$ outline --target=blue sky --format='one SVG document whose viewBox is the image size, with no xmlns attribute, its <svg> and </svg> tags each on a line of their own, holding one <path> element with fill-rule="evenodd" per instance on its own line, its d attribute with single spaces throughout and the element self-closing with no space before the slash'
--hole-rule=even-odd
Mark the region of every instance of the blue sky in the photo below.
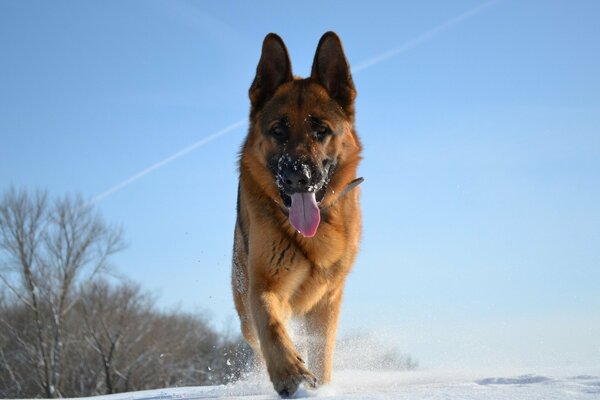
<svg viewBox="0 0 600 400">
<path fill-rule="evenodd" d="M 92 199 L 158 162 L 248 116 L 248 93 L 265 33 L 278 32 L 288 45 L 295 75 L 308 75 L 318 38 L 329 29 L 339 33 L 352 66 L 378 59 L 353 75 L 357 88 L 357 127 L 365 148 L 361 167 L 364 232 L 361 252 L 347 286 L 341 331 L 376 331 L 428 366 L 537 365 L 591 364 L 600 359 L 600 154 L 599 2 L 593 1 L 446 1 L 380 2 L 306 1 L 293 5 L 280 2 L 104 1 L 5 1 L 0 2 L 0 192 L 11 186 L 48 189 L 52 194 L 79 193 Z M 123 226 L 130 246 L 113 260 L 119 272 L 158 293 L 160 305 L 210 313 L 216 325 L 238 330 L 228 284 L 235 212 L 236 156 L 246 130 L 245 124 L 156 169 L 96 202 L 106 220 Z"/>
</svg>

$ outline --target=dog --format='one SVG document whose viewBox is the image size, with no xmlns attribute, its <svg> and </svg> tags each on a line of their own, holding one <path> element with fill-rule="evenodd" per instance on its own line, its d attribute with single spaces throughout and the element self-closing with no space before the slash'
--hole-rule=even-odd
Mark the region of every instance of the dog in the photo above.
<svg viewBox="0 0 600 400">
<path fill-rule="evenodd" d="M 339 38 L 334 32 L 326 32 L 319 41 L 309 78 L 294 78 L 286 46 L 278 35 L 271 33 L 265 37 L 255 77 L 249 90 L 250 104 L 249 130 L 241 149 L 239 160 L 239 180 L 232 269 L 233 296 L 243 335 L 258 359 L 265 365 L 275 390 L 283 397 L 293 396 L 302 382 L 312 387 L 330 382 L 338 321 L 345 281 L 357 254 L 361 233 L 361 216 L 358 185 L 363 179 L 356 176 L 362 148 L 354 126 L 356 92 L 349 66 Z M 306 364 L 288 332 L 287 324 L 292 317 L 300 320 L 310 339 Z"/>
</svg>

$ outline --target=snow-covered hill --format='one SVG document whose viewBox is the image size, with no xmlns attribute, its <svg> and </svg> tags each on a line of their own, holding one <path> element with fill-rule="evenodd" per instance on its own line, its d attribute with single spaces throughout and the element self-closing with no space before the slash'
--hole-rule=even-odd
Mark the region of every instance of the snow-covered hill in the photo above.
<svg viewBox="0 0 600 400">
<path fill-rule="evenodd" d="M 404 372 L 398 371 L 365 371 L 349 370 L 336 372 L 333 384 L 314 391 L 300 389 L 296 397 L 313 397 L 333 399 L 408 399 L 412 400 L 427 399 L 433 400 L 442 399 L 530 400 L 535 399 L 546 400 L 557 399 L 600 399 L 600 365 L 599 368 L 570 370 L 566 369 L 550 371 L 546 374 L 528 373 L 521 371 L 513 375 L 491 375 L 483 373 L 473 373 L 429 370 Z M 272 399 L 278 398 L 265 376 L 256 377 L 225 386 L 188 387 L 146 391 L 104 396 L 99 396 L 94 400 L 152 400 L 226 398 Z"/>
</svg>

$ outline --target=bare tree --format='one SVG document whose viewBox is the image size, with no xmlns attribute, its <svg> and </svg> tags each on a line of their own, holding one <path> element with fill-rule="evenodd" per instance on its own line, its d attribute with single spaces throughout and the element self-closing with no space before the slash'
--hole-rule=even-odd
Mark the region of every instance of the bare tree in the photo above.
<svg viewBox="0 0 600 400">
<path fill-rule="evenodd" d="M 45 192 L 37 192 L 32 195 L 23 190 L 19 191 L 11 188 L 0 201 L 0 279 L 8 290 L 10 296 L 24 307 L 27 316 L 33 323 L 34 330 L 25 335 L 24 327 L 20 327 L 3 313 L 0 317 L 0 323 L 3 329 L 11 334 L 10 338 L 20 344 L 24 357 L 34 369 L 36 381 L 47 397 L 60 397 L 60 369 L 63 353 L 66 317 L 78 300 L 74 289 L 77 283 L 90 280 L 106 269 L 109 256 L 123 248 L 120 230 L 107 225 L 99 215 L 79 197 L 75 198 L 65 197 L 50 203 Z"/>
<path fill-rule="evenodd" d="M 104 280 L 96 280 L 80 287 L 79 300 L 67 322 L 68 329 L 79 342 L 70 347 L 65 373 L 69 374 L 69 383 L 64 384 L 65 395 L 74 396 L 105 394 L 162 387 L 227 383 L 240 377 L 249 355 L 239 350 L 239 338 L 220 335 L 201 314 L 189 314 L 176 311 L 162 312 L 156 310 L 154 298 L 131 282 L 110 283 Z M 77 368 L 79 360 L 86 360 L 87 369 Z"/>
<path fill-rule="evenodd" d="M 123 247 L 120 230 L 108 226 L 96 212 L 80 198 L 63 197 L 51 203 L 44 192 L 29 193 L 10 189 L 0 200 L 0 397 L 78 397 L 171 386 L 227 383 L 239 378 L 248 364 L 249 354 L 239 338 L 221 334 L 212 327 L 204 316 L 176 311 L 162 312 L 157 310 L 153 297 L 131 282 L 109 282 L 101 278 L 110 256 Z"/>
<path fill-rule="evenodd" d="M 111 282 L 95 279 L 79 287 L 75 296 L 78 300 L 63 322 L 64 344 L 59 371 L 60 379 L 60 395 L 68 397 L 77 397 L 176 386 L 225 384 L 239 379 L 250 366 L 251 354 L 241 337 L 217 332 L 201 314 L 189 314 L 178 311 L 162 312 L 157 310 L 153 297 L 138 286 L 128 282 Z M 35 346 L 36 342 L 35 325 L 28 307 L 17 301 L 2 302 L 0 296 L 0 319 L 11 322 L 11 330 L 0 329 L 0 397 L 36 397 L 45 395 L 44 389 L 32 371 L 36 371 Z"/>
<path fill-rule="evenodd" d="M 151 313 L 154 300 L 137 285 L 127 282 L 114 286 L 103 280 L 96 280 L 80 287 L 80 294 L 73 320 L 74 330 L 78 325 L 83 327 L 80 337 L 84 339 L 85 343 L 100 361 L 103 373 L 95 374 L 97 378 L 103 377 L 103 382 L 96 383 L 94 392 L 88 394 L 109 394 L 126 390 L 127 377 L 124 371 L 128 369 L 129 364 L 135 364 L 135 360 L 154 349 L 138 346 L 145 338 L 151 334 Z"/>
</svg>

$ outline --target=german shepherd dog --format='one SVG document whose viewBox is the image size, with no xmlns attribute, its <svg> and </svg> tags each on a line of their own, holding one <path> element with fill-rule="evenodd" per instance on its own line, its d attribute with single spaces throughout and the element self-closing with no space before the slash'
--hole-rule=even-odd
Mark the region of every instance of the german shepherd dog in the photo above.
<svg viewBox="0 0 600 400">
<path fill-rule="evenodd" d="M 329 31 L 320 38 L 309 79 L 294 78 L 285 44 L 278 35 L 271 33 L 265 36 L 255 78 L 249 90 L 251 104 L 249 130 L 240 154 L 237 211 L 234 241 L 232 282 L 235 305 L 240 318 L 242 332 L 258 360 L 263 360 L 276 391 L 283 397 L 292 396 L 303 382 L 313 387 L 320 383 L 327 383 L 331 380 L 333 354 L 344 283 L 357 254 L 361 231 L 358 183 L 363 181 L 355 176 L 360 159 L 361 145 L 354 127 L 354 101 L 356 92 L 339 36 Z M 302 359 L 287 330 L 287 322 L 293 317 L 300 319 L 309 338 L 308 364 Z"/>
</svg>

